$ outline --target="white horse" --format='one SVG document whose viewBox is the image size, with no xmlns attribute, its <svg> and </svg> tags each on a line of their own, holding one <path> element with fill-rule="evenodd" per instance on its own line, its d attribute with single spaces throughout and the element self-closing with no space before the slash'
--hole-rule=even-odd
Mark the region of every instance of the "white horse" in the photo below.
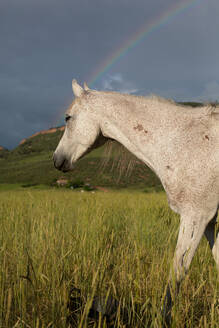
<svg viewBox="0 0 219 328">
<path fill-rule="evenodd" d="M 174 102 L 156 97 L 143 97 L 111 92 L 101 92 L 89 89 L 85 83 L 84 89 L 73 79 L 72 86 L 75 98 L 66 115 L 66 128 L 63 136 L 54 154 L 54 164 L 56 168 L 65 172 L 73 169 L 75 162 L 89 152 L 102 145 L 109 139 L 113 139 L 119 142 L 154 171 L 160 179 L 167 194 L 169 205 L 176 212 L 180 214 L 180 228 L 171 273 L 165 299 L 164 314 L 167 319 L 171 311 L 172 299 L 173 281 L 176 281 L 175 293 L 177 294 L 180 283 L 188 269 L 203 234 L 207 237 L 219 271 L 219 233 L 215 231 L 219 202 L 219 111 L 217 107 L 209 106 L 194 108 L 185 107 Z"/>
</svg>

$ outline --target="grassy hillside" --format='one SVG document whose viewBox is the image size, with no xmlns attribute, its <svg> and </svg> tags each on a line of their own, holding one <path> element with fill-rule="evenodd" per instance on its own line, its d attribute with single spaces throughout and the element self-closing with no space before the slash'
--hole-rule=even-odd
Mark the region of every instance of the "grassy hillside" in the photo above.
<svg viewBox="0 0 219 328">
<path fill-rule="evenodd" d="M 59 178 L 64 177 L 74 184 L 75 183 L 89 183 L 94 186 L 122 187 L 131 186 L 154 188 L 161 189 L 161 185 L 158 179 L 150 169 L 140 162 L 136 161 L 137 162 L 131 175 L 129 177 L 125 174 L 121 175 L 120 170 L 116 168 L 116 165 L 113 166 L 113 158 L 111 158 L 103 170 L 102 166 L 102 162 L 104 150 L 103 148 L 96 150 L 81 160 L 73 171 L 69 173 L 65 173 L 60 172 L 53 167 L 52 155 L 62 135 L 63 131 L 56 131 L 55 133 L 41 134 L 28 139 L 22 144 L 17 147 L 13 150 L 4 154 L 0 160 L 0 183 L 19 183 L 25 186 L 36 184 L 44 184 L 51 185 Z"/>
</svg>

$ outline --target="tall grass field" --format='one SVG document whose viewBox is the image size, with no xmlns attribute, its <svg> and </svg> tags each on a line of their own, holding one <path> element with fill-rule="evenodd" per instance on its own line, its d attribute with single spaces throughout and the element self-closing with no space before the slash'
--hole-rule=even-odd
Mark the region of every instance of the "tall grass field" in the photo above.
<svg viewBox="0 0 219 328">
<path fill-rule="evenodd" d="M 45 190 L 23 189 L 0 191 L 0 327 L 34 328 L 39 327 L 79 327 L 83 328 L 90 327 L 161 327 L 161 308 L 178 234 L 179 217 L 169 209 L 164 193 L 146 193 L 135 191 L 111 191 L 106 193 L 98 192 L 94 193 L 52 189 Z M 219 327 L 219 310 L 218 301 L 219 287 L 216 267 L 206 240 L 203 239 L 195 256 L 188 274 L 182 284 L 178 300 L 173 309 L 172 327 Z"/>
</svg>

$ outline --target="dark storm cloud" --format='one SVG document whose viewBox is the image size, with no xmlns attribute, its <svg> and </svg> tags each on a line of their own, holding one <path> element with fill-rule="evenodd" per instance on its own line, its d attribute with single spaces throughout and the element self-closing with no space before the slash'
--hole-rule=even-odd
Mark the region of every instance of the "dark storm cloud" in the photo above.
<svg viewBox="0 0 219 328">
<path fill-rule="evenodd" d="M 0 7 L 0 31 L 1 45 L 0 58 L 1 62 L 0 75 L 0 107 L 1 113 L 0 144 L 9 147 L 13 147 L 23 138 L 41 129 L 50 127 L 56 123 L 54 119 L 67 105 L 72 100 L 71 79 L 76 78 L 81 82 L 88 79 L 106 57 L 117 49 L 146 22 L 157 17 L 177 0 L 159 0 L 153 1 L 133 0 L 37 0 L 1 0 Z M 110 89 L 114 88 L 126 92 L 134 92 L 144 94 L 155 92 L 161 95 L 181 100 L 186 99 L 218 99 L 219 85 L 219 69 L 218 60 L 219 46 L 217 42 L 219 4 L 216 0 L 203 1 L 199 0 L 195 6 L 170 19 L 168 23 L 144 38 L 136 47 L 132 49 L 95 83 L 94 87 Z"/>
</svg>

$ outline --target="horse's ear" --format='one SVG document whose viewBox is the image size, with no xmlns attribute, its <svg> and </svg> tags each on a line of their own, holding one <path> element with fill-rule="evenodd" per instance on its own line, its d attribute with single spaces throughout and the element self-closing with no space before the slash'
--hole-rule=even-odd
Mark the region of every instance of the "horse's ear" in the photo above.
<svg viewBox="0 0 219 328">
<path fill-rule="evenodd" d="M 85 91 L 89 91 L 90 89 L 87 84 L 88 83 L 84 82 L 84 89 Z"/>
<path fill-rule="evenodd" d="M 75 97 L 79 97 L 84 93 L 84 89 L 79 85 L 75 79 L 73 79 L 72 82 L 72 89 L 75 96 Z"/>
</svg>

